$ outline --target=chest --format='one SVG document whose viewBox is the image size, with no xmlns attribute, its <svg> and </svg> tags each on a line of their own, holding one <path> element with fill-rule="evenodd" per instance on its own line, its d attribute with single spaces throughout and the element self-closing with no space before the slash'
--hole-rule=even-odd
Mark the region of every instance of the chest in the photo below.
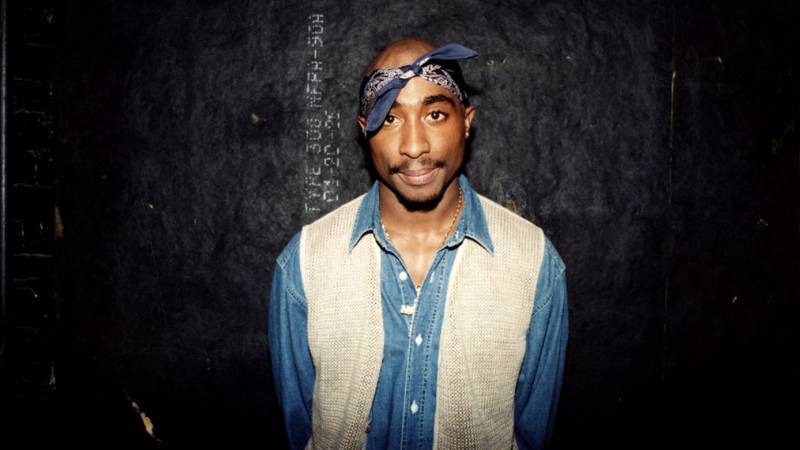
<svg viewBox="0 0 800 450">
<path fill-rule="evenodd" d="M 397 238 L 397 242 L 392 242 L 397 255 L 412 281 L 414 286 L 421 286 L 437 258 L 437 253 L 441 247 L 441 242 L 411 242 Z"/>
</svg>

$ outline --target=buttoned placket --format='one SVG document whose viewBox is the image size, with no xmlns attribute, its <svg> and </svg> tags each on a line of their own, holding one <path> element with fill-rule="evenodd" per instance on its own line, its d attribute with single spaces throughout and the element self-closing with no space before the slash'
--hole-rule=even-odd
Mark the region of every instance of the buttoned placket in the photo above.
<svg viewBox="0 0 800 450">
<path fill-rule="evenodd" d="M 381 290 L 385 333 L 384 356 L 381 379 L 386 384 L 379 384 L 369 418 L 370 428 L 367 448 L 419 449 L 432 447 L 435 423 L 439 340 L 443 323 L 448 280 L 459 247 L 465 239 L 470 208 L 466 206 L 455 230 L 448 240 L 436 253 L 419 291 L 416 287 L 401 257 L 391 241 L 385 236 L 376 202 L 372 215 L 371 231 L 382 251 L 381 261 Z M 380 422 L 379 426 L 383 433 L 373 435 L 376 420 Z M 384 441 L 385 431 L 394 434 L 390 441 Z M 391 362 L 387 359 L 389 354 L 398 355 L 400 359 L 391 358 Z"/>
<path fill-rule="evenodd" d="M 446 288 L 443 284 L 448 278 L 446 271 L 455 255 L 455 249 L 451 248 L 458 243 L 459 231 L 456 231 L 447 244 L 438 250 L 426 276 L 418 290 L 397 251 L 390 242 L 385 242 L 389 259 L 400 296 L 400 302 L 396 307 L 405 320 L 408 330 L 407 334 L 405 370 L 400 379 L 404 383 L 403 406 L 400 449 L 427 448 L 432 444 L 424 442 L 426 417 L 435 411 L 428 411 L 425 407 L 435 396 L 432 377 L 434 360 L 433 355 L 436 350 L 430 344 L 435 340 L 432 336 L 440 330 L 441 322 L 437 317 L 443 312 Z M 411 314 L 401 313 L 412 309 Z"/>
</svg>

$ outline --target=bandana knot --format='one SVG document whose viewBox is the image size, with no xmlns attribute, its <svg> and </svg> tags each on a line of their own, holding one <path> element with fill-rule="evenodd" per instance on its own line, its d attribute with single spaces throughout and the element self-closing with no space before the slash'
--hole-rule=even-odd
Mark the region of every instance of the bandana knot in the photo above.
<svg viewBox="0 0 800 450">
<path fill-rule="evenodd" d="M 414 66 L 409 69 L 401 74 L 399 77 L 400 79 L 407 80 L 422 73 L 422 68 L 419 66 Z"/>
</svg>

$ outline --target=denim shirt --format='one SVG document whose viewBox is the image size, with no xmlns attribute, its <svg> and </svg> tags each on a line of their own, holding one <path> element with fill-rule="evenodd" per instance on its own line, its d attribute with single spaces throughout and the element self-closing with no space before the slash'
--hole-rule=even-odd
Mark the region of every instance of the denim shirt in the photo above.
<svg viewBox="0 0 800 450">
<path fill-rule="evenodd" d="M 448 281 L 457 249 L 464 239 L 472 239 L 490 253 L 494 251 L 481 203 L 464 175 L 458 178 L 464 194 L 464 205 L 460 221 L 453 234 L 438 251 L 418 292 L 398 252 L 384 233 L 380 220 L 378 181 L 374 184 L 360 205 L 351 238 L 350 249 L 366 233 L 372 233 L 381 249 L 381 290 L 384 331 L 384 355 L 370 414 L 367 438 L 367 449 L 430 449 L 433 445 L 439 342 Z M 525 352 L 516 388 L 515 401 L 515 439 L 521 450 L 546 447 L 553 429 L 563 372 L 568 329 L 564 264 L 549 239 L 545 238 L 545 246 Z M 283 412 L 290 449 L 303 449 L 311 437 L 311 409 L 315 372 L 308 346 L 307 333 L 307 303 L 299 269 L 299 232 L 292 239 L 278 258 L 270 294 L 268 334 L 274 380 L 279 402 Z M 414 308 L 414 314 L 401 314 L 401 305 L 407 305 L 405 309 Z"/>
</svg>

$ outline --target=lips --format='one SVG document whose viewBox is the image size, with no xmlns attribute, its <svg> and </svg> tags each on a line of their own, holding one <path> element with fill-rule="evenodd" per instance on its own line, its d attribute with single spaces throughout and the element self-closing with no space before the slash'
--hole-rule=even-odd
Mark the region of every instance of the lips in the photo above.
<svg viewBox="0 0 800 450">
<path fill-rule="evenodd" d="M 412 169 L 398 171 L 398 175 L 407 185 L 419 186 L 427 184 L 433 180 L 440 169 L 436 167 L 430 167 L 432 168 Z"/>
</svg>

